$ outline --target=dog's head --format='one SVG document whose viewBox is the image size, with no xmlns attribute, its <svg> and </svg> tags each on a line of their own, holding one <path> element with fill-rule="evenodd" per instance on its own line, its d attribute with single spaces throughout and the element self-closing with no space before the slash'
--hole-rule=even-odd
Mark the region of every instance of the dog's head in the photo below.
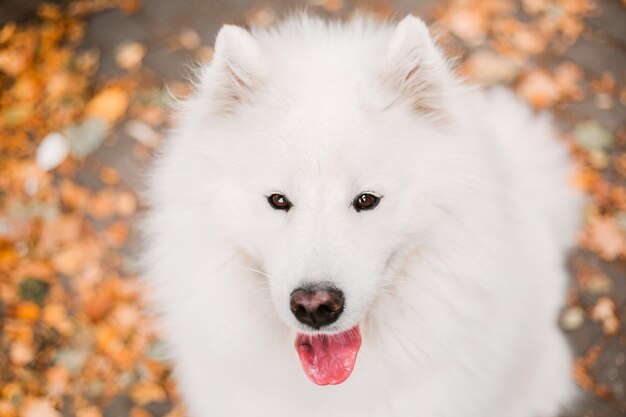
<svg viewBox="0 0 626 417">
<path fill-rule="evenodd" d="M 207 136 L 196 139 L 198 164 L 188 167 L 202 166 L 205 194 L 211 196 L 204 216 L 213 216 L 224 234 L 254 261 L 248 267 L 259 271 L 267 280 L 276 312 L 285 324 L 300 333 L 305 352 L 328 351 L 332 336 L 321 342 L 305 335 L 342 334 L 357 347 L 339 357 L 357 353 L 358 324 L 365 319 L 380 290 L 395 279 L 394 258 L 423 244 L 433 237 L 433 226 L 446 216 L 447 205 L 461 194 L 462 184 L 454 182 L 456 168 L 464 164 L 462 152 L 455 152 L 452 92 L 458 87 L 422 21 L 409 16 L 394 28 L 365 21 L 353 23 L 355 34 L 332 38 L 340 28 L 312 19 L 287 23 L 274 31 L 250 33 L 238 27 L 225 26 L 217 37 L 214 60 L 203 74 L 197 95 L 186 104 L 187 116 L 193 122 L 186 135 Z M 350 371 L 319 379 L 317 383 L 338 383 L 348 376 Z M 317 36 L 315 43 L 306 36 Z"/>
</svg>

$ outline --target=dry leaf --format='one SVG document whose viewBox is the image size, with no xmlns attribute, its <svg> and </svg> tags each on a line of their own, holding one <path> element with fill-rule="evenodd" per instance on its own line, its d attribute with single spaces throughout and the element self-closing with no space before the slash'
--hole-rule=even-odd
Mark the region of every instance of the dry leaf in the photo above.
<svg viewBox="0 0 626 417">
<path fill-rule="evenodd" d="M 33 302 L 29 301 L 23 301 L 16 306 L 15 312 L 15 316 L 19 319 L 29 321 L 34 321 L 38 319 L 40 315 L 40 307 Z"/>
<path fill-rule="evenodd" d="M 69 318 L 66 307 L 62 304 L 58 302 L 54 302 L 46 305 L 43 310 L 43 314 L 42 318 L 44 322 L 64 336 L 69 336 L 73 333 L 74 327 L 71 319 Z"/>
<path fill-rule="evenodd" d="M 611 298 L 604 296 L 599 299 L 593 308 L 591 314 L 591 318 L 602 323 L 603 331 L 606 335 L 611 336 L 617 334 L 620 324 L 616 314 L 617 309 L 615 303 Z"/>
<path fill-rule="evenodd" d="M 28 402 L 23 411 L 22 417 L 62 417 L 61 413 L 56 410 L 52 405 L 48 399 L 40 398 L 42 399 L 36 399 Z"/>
<path fill-rule="evenodd" d="M 584 322 L 585 316 L 584 310 L 577 306 L 567 308 L 562 314 L 560 322 L 563 329 L 567 331 L 572 331 L 576 330 L 581 327 Z"/>
<path fill-rule="evenodd" d="M 125 114 L 129 101 L 128 93 L 121 87 L 112 86 L 104 89 L 91 99 L 86 108 L 85 112 L 86 116 L 99 118 L 105 121 L 110 125 L 114 124 L 118 120 Z"/>
<path fill-rule="evenodd" d="M 48 135 L 44 138 L 37 149 L 36 158 L 37 163 L 43 170 L 50 170 L 56 168 L 59 164 L 63 162 L 69 153 L 69 144 L 66 138 L 62 134 L 54 132 Z"/>
<path fill-rule="evenodd" d="M 550 75 L 546 71 L 540 70 L 533 70 L 525 75 L 517 86 L 517 93 L 522 97 L 528 101 L 531 105 L 537 109 L 544 109 L 552 106 L 559 100 L 560 96 L 558 85 Z"/>
<path fill-rule="evenodd" d="M 263 8 L 252 11 L 249 16 L 249 20 L 256 26 L 261 27 L 267 27 L 274 23 L 276 16 L 275 12 L 270 8 Z"/>
<path fill-rule="evenodd" d="M 109 284 L 100 286 L 96 291 L 89 294 L 88 298 L 85 301 L 84 308 L 84 312 L 91 321 L 97 322 L 103 319 L 112 309 L 114 305 L 115 290 L 113 286 Z"/>
<path fill-rule="evenodd" d="M 606 260 L 611 261 L 616 259 L 621 255 L 626 254 L 626 236 L 615 219 L 609 217 L 593 218 L 587 226 L 583 239 L 583 244 Z"/>
<path fill-rule="evenodd" d="M 473 79 L 483 83 L 510 82 L 516 77 L 522 67 L 522 63 L 518 60 L 515 60 L 492 52 L 487 50 L 481 50 L 471 55 L 464 64 L 463 69 L 463 73 Z"/>
<path fill-rule="evenodd" d="M 451 31 L 454 34 L 470 45 L 477 45 L 483 42 L 487 34 L 487 23 L 485 19 L 485 15 L 477 8 L 461 7 L 456 6 L 448 9 L 447 13 L 443 17 L 442 21 Z"/>
<path fill-rule="evenodd" d="M 105 188 L 94 194 L 88 202 L 87 212 L 94 218 L 99 219 L 106 219 L 113 216 L 115 208 L 115 195 L 111 188 Z"/>
<path fill-rule="evenodd" d="M 161 386 L 153 382 L 147 381 L 141 381 L 133 386 L 131 389 L 130 394 L 135 403 L 142 406 L 147 404 L 151 402 L 161 402 L 165 400 L 166 396 L 165 392 Z"/>
<path fill-rule="evenodd" d="M 336 12 L 340 10 L 343 6 L 343 1 L 341 0 L 324 0 L 321 5 L 324 9 L 330 12 Z"/>
<path fill-rule="evenodd" d="M 120 174 L 117 170 L 109 166 L 105 166 L 100 169 L 99 177 L 102 182 L 107 185 L 116 185 L 120 183 L 121 178 Z"/>
<path fill-rule="evenodd" d="M 115 197 L 115 210 L 117 214 L 121 217 L 126 217 L 130 216 L 135 213 L 137 206 L 137 201 L 135 195 L 131 192 L 127 191 L 123 191 L 116 194 Z"/>
<path fill-rule="evenodd" d="M 600 151 L 605 150 L 613 144 L 613 136 L 609 131 L 605 129 L 595 120 L 590 120 L 578 123 L 574 128 L 573 134 L 576 141 L 579 145 L 590 151 Z"/>
<path fill-rule="evenodd" d="M 90 406 L 83 408 L 76 411 L 76 417 L 101 417 L 103 416 L 101 411 L 95 406 Z"/>
<path fill-rule="evenodd" d="M 32 344 L 21 341 L 14 341 L 10 347 L 10 359 L 12 363 L 18 366 L 25 366 L 33 360 L 35 356 L 35 352 L 34 348 Z"/>
<path fill-rule="evenodd" d="M 194 29 L 187 28 L 179 33 L 178 37 L 178 41 L 182 48 L 189 50 L 194 50 L 198 48 L 200 44 L 201 40 L 200 36 Z"/>
<path fill-rule="evenodd" d="M 118 248 L 124 246 L 128 242 L 129 234 L 129 228 L 126 222 L 115 222 L 108 227 L 104 233 L 104 237 L 108 244 L 114 247 Z"/>
<path fill-rule="evenodd" d="M 201 46 L 196 50 L 195 55 L 196 60 L 200 61 L 201 62 L 206 63 L 210 62 L 214 54 L 214 51 L 212 47 L 208 46 Z"/>
<path fill-rule="evenodd" d="M 67 391 L 69 386 L 70 378 L 69 373 L 65 367 L 59 366 L 58 365 L 50 368 L 46 371 L 46 379 L 47 395 L 53 397 L 58 397 L 64 395 Z"/>
<path fill-rule="evenodd" d="M 72 155 L 77 158 L 84 158 L 98 150 L 104 141 L 106 136 L 107 122 L 99 117 L 91 117 L 79 124 L 70 126 L 65 129 L 64 133 L 70 145 Z"/>
<path fill-rule="evenodd" d="M 120 68 L 128 70 L 134 70 L 139 67 L 147 51 L 147 47 L 143 44 L 138 42 L 125 42 L 117 48 L 115 59 L 116 63 Z"/>
<path fill-rule="evenodd" d="M 151 148 L 156 148 L 161 142 L 161 137 L 151 126 L 146 123 L 142 122 L 138 120 L 131 120 L 124 124 L 124 130 L 126 134 L 127 134 L 138 142 Z"/>
</svg>

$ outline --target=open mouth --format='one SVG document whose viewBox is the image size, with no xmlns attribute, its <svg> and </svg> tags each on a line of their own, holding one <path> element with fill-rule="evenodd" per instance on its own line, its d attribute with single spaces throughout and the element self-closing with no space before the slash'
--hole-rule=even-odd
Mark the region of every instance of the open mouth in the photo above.
<svg viewBox="0 0 626 417">
<path fill-rule="evenodd" d="M 298 334 L 295 341 L 295 347 L 300 359 L 304 372 L 311 381 L 319 385 L 336 385 L 345 381 L 352 373 L 361 343 L 361 335 L 358 325 L 342 333 L 332 334 L 318 334 L 314 335 Z"/>
</svg>

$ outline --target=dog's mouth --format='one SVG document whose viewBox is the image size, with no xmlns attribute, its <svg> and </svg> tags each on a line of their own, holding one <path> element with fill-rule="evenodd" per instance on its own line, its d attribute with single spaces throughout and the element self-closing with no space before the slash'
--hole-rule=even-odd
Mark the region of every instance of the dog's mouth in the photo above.
<svg viewBox="0 0 626 417">
<path fill-rule="evenodd" d="M 314 335 L 298 334 L 295 341 L 295 347 L 300 359 L 304 372 L 311 381 L 319 385 L 336 385 L 345 381 L 352 373 L 361 343 L 361 335 L 358 325 L 347 331 L 335 334 L 318 334 Z"/>
</svg>

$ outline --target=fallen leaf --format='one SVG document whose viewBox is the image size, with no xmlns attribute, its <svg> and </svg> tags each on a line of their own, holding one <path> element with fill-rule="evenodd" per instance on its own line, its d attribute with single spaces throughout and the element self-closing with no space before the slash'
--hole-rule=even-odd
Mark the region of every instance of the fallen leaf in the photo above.
<svg viewBox="0 0 626 417">
<path fill-rule="evenodd" d="M 24 408 L 23 412 L 22 417 L 62 417 L 61 413 L 56 410 L 52 405 L 48 399 L 40 398 L 28 402 Z"/>
<path fill-rule="evenodd" d="M 34 347 L 30 344 L 22 341 L 14 341 L 10 347 L 10 359 L 12 363 L 18 366 L 24 366 L 31 362 L 34 359 L 35 355 Z"/>
<path fill-rule="evenodd" d="M 101 91 L 93 97 L 87 105 L 85 112 L 85 116 L 102 119 L 110 125 L 114 124 L 118 120 L 125 114 L 129 101 L 128 93 L 121 87 L 111 86 Z"/>
<path fill-rule="evenodd" d="M 117 215 L 121 217 L 127 217 L 133 215 L 137 207 L 137 201 L 135 196 L 132 192 L 128 191 L 122 191 L 124 192 L 117 193 L 114 198 L 115 200 L 114 204 Z"/>
<path fill-rule="evenodd" d="M 579 280 L 582 290 L 592 294 L 602 294 L 607 293 L 612 289 L 611 280 L 607 276 L 601 273 L 597 272 L 593 272 L 591 273 L 582 275 Z"/>
<path fill-rule="evenodd" d="M 50 288 L 50 284 L 46 281 L 35 278 L 26 278 L 21 280 L 19 284 L 19 291 L 21 300 L 29 301 L 41 305 L 46 297 L 48 293 Z"/>
<path fill-rule="evenodd" d="M 113 216 L 115 208 L 115 195 L 111 188 L 105 188 L 94 194 L 88 202 L 87 210 L 90 216 L 96 219 L 106 219 Z"/>
<path fill-rule="evenodd" d="M 15 312 L 15 316 L 19 319 L 29 321 L 34 321 L 38 319 L 40 315 L 40 307 L 36 304 L 30 301 L 26 301 L 19 303 L 16 307 Z"/>
<path fill-rule="evenodd" d="M 84 408 L 83 408 L 76 411 L 76 417 L 103 417 L 102 413 L 97 406 L 89 406 Z"/>
<path fill-rule="evenodd" d="M 0 30 L 0 44 L 7 42 L 13 35 L 15 32 L 17 28 L 17 24 L 14 22 L 8 22 L 4 24 L 4 25 Z"/>
<path fill-rule="evenodd" d="M 343 8 L 343 0 L 324 0 L 321 5 L 324 9 L 330 12 L 336 12 Z"/>
<path fill-rule="evenodd" d="M 573 132 L 573 134 L 577 143 L 584 148 L 591 151 L 600 151 L 605 150 L 611 147 L 613 143 L 613 135 L 599 124 L 596 120 L 589 120 L 587 121 L 581 122 L 575 125 Z"/>
<path fill-rule="evenodd" d="M 80 124 L 71 126 L 66 129 L 64 133 L 69 142 L 72 155 L 78 158 L 83 158 L 98 150 L 106 138 L 106 128 L 107 126 L 104 120 L 92 116 Z"/>
<path fill-rule="evenodd" d="M 528 101 L 531 105 L 537 109 L 544 109 L 552 106 L 559 100 L 560 96 L 558 85 L 552 77 L 544 70 L 533 70 L 525 75 L 517 86 L 517 93 Z"/>
<path fill-rule="evenodd" d="M 151 148 L 156 148 L 161 142 L 161 138 L 159 134 L 151 127 L 148 124 L 138 120 L 130 120 L 124 124 L 124 130 L 126 134 L 127 134 L 138 142 Z"/>
<path fill-rule="evenodd" d="M 62 395 L 66 394 L 69 384 L 69 373 L 66 368 L 57 365 L 50 368 L 46 371 L 46 381 L 47 395 L 53 397 L 58 397 Z"/>
<path fill-rule="evenodd" d="M 165 392 L 161 386 L 153 382 L 149 381 L 140 381 L 131 388 L 130 393 L 131 397 L 135 403 L 142 406 L 147 404 L 151 402 L 161 402 L 165 400 L 166 396 Z"/>
<path fill-rule="evenodd" d="M 560 322 L 563 329 L 567 331 L 572 331 L 576 330 L 580 328 L 584 322 L 585 315 L 583 309 L 577 306 L 573 306 L 568 308 L 562 313 Z"/>
<path fill-rule="evenodd" d="M 190 28 L 186 28 L 179 33 L 178 38 L 178 42 L 184 49 L 189 50 L 194 50 L 198 48 L 200 44 L 201 39 L 198 33 L 194 30 Z"/>
<path fill-rule="evenodd" d="M 510 82 L 516 77 L 522 67 L 522 63 L 516 60 L 492 52 L 488 50 L 481 50 L 472 54 L 465 62 L 463 68 L 463 73 L 477 81 L 489 84 L 500 82 Z"/>
<path fill-rule="evenodd" d="M 195 59 L 201 62 L 206 63 L 210 62 L 214 54 L 214 49 L 209 46 L 201 46 L 196 50 L 195 55 Z"/>
<path fill-rule="evenodd" d="M 462 7 L 450 7 L 442 18 L 442 22 L 451 30 L 451 32 L 470 45 L 478 45 L 483 42 L 487 34 L 487 26 L 486 17 L 478 8 Z"/>
<path fill-rule="evenodd" d="M 107 185 L 118 185 L 121 179 L 120 173 L 117 170 L 109 166 L 105 166 L 100 169 L 99 177 L 102 182 Z"/>
<path fill-rule="evenodd" d="M 116 51 L 115 60 L 118 67 L 128 70 L 134 70 L 139 67 L 147 51 L 147 47 L 142 43 L 131 41 L 133 42 L 125 42 L 118 47 Z"/>
<path fill-rule="evenodd" d="M 252 11 L 249 15 L 249 19 L 255 26 L 262 27 L 267 27 L 274 23 L 276 19 L 276 13 L 270 8 L 266 7 L 262 8 Z"/>
<path fill-rule="evenodd" d="M 615 219 L 610 217 L 603 217 L 590 220 L 583 237 L 583 244 L 606 260 L 611 261 L 616 259 L 621 255 L 626 253 L 626 236 Z"/>
<path fill-rule="evenodd" d="M 62 162 L 63 162 L 69 153 L 70 149 L 67 139 L 60 133 L 55 132 L 51 133 L 42 140 L 37 149 L 37 153 L 35 157 L 39 166 L 45 170 L 48 171 L 57 167 Z"/>
<path fill-rule="evenodd" d="M 62 336 L 70 336 L 73 331 L 73 324 L 71 319 L 69 318 L 66 307 L 62 304 L 58 302 L 54 302 L 46 305 L 43 310 L 42 320 L 52 328 L 59 332 Z"/>
<path fill-rule="evenodd" d="M 58 350 L 55 358 L 54 363 L 62 366 L 68 370 L 71 375 L 75 375 L 79 374 L 82 370 L 85 363 L 90 353 L 89 349 L 85 349 L 85 350 L 67 347 Z"/>
<path fill-rule="evenodd" d="M 115 305 L 115 299 L 114 301 L 115 292 L 113 286 L 105 284 L 98 287 L 98 289 L 89 295 L 86 299 L 84 305 L 84 312 L 92 322 L 97 322 L 106 317 Z"/>
<path fill-rule="evenodd" d="M 53 255 L 51 260 L 53 265 L 58 272 L 70 276 L 75 276 L 83 270 L 89 258 L 89 254 L 86 252 L 91 249 L 84 245 L 80 240 L 60 249 L 58 252 Z"/>
<path fill-rule="evenodd" d="M 114 247 L 118 248 L 124 246 L 128 242 L 129 234 L 129 228 L 127 223 L 119 221 L 120 222 L 115 222 L 108 227 L 104 233 L 104 237 L 108 244 Z"/>
<path fill-rule="evenodd" d="M 615 303 L 611 298 L 604 296 L 599 299 L 593 308 L 591 314 L 591 318 L 602 323 L 603 332 L 607 335 L 610 336 L 617 334 L 620 324 L 616 314 L 617 309 Z"/>
<path fill-rule="evenodd" d="M 59 189 L 63 203 L 68 210 L 82 210 L 86 206 L 89 199 L 89 191 L 85 188 L 78 185 L 64 177 L 59 184 Z"/>
</svg>

